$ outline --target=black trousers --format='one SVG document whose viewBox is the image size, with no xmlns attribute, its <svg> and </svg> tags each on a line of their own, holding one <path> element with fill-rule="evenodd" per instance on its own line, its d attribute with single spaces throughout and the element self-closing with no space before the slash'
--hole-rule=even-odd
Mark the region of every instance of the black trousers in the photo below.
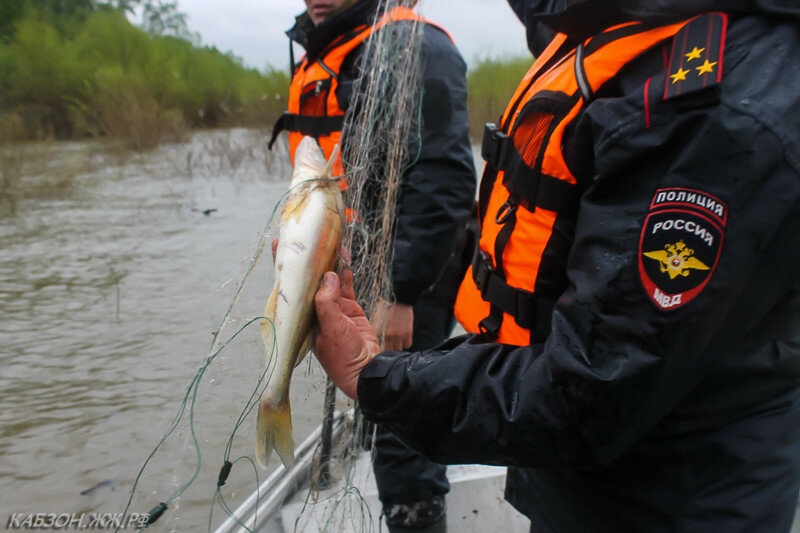
<svg viewBox="0 0 800 533">
<path fill-rule="evenodd" d="M 390 517 L 398 512 L 391 513 L 389 506 L 410 506 L 417 503 L 427 507 L 423 502 L 431 502 L 429 512 L 424 509 L 415 509 L 414 515 L 419 514 L 424 523 L 440 519 L 435 508 L 441 507 L 440 513 L 444 513 L 443 502 L 443 495 L 449 491 L 450 486 L 446 476 L 446 467 L 431 461 L 421 454 L 406 446 L 387 429 L 378 426 L 374 447 L 373 466 L 379 493 L 388 521 L 392 525 Z M 420 301 L 414 307 L 414 326 L 412 350 L 432 348 L 451 336 L 454 323 L 452 307 L 429 301 Z M 401 510 L 397 518 L 401 521 L 405 520 L 407 525 L 416 525 L 423 526 L 428 524 L 408 524 Z"/>
</svg>

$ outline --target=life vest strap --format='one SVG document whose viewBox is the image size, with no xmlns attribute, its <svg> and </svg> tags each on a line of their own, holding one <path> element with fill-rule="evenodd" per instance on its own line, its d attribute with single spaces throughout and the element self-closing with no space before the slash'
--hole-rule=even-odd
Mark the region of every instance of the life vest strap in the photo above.
<svg viewBox="0 0 800 533">
<path fill-rule="evenodd" d="M 481 149 L 481 157 L 495 170 L 506 168 L 510 162 L 510 158 L 511 152 L 514 148 L 509 135 L 503 132 L 497 124 L 491 123 L 486 123 L 484 129 L 484 134 Z"/>
<path fill-rule="evenodd" d="M 540 290 L 535 293 L 512 287 L 498 274 L 492 265 L 491 259 L 485 251 L 478 249 L 473 257 L 472 270 L 474 281 L 484 300 L 489 301 L 495 306 L 504 312 L 514 317 L 517 324 L 521 327 L 531 330 L 535 334 L 534 341 L 540 336 L 546 337 L 550 327 L 550 313 L 554 304 L 558 297 L 542 294 Z M 491 324 L 487 323 L 485 328 L 490 331 L 494 329 Z M 491 316 L 485 319 L 491 321 Z"/>
<path fill-rule="evenodd" d="M 288 130 L 311 136 L 317 139 L 335 132 L 342 131 L 344 124 L 344 115 L 334 116 L 306 116 L 285 112 L 279 118 L 274 125 L 271 137 L 268 146 L 271 150 L 279 135 L 284 130 Z"/>
<path fill-rule="evenodd" d="M 578 185 L 544 174 L 527 165 L 514 149 L 511 155 L 512 162 L 504 173 L 503 182 L 511 197 L 519 204 L 529 211 L 533 211 L 537 208 L 563 213 L 576 208 L 578 197 Z"/>
<path fill-rule="evenodd" d="M 496 124 L 485 124 L 481 153 L 485 161 L 495 170 L 504 171 L 503 182 L 513 199 L 529 211 L 534 211 L 537 207 L 551 211 L 560 212 L 574 208 L 578 197 L 578 186 L 558 178 L 552 177 L 535 170 L 525 163 L 514 147 L 512 138 L 501 130 Z"/>
</svg>

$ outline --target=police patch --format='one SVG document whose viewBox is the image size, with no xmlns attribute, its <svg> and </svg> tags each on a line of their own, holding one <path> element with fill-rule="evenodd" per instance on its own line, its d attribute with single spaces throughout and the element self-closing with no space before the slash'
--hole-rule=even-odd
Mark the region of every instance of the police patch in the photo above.
<svg viewBox="0 0 800 533">
<path fill-rule="evenodd" d="M 656 191 L 643 227 L 639 244 L 639 271 L 644 290 L 660 310 L 675 310 L 688 303 L 702 291 L 713 273 L 721 252 L 728 212 L 726 204 L 713 196 L 700 191 L 682 188 L 670 188 Z"/>
</svg>

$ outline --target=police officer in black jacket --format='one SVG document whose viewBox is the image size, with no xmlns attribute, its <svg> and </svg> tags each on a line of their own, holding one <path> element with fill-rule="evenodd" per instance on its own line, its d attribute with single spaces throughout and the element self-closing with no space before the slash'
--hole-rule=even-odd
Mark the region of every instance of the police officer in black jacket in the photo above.
<svg viewBox="0 0 800 533">
<path fill-rule="evenodd" d="M 351 299 L 349 275 L 328 273 L 316 299 L 322 329 L 314 350 L 338 387 L 359 400 L 368 417 L 391 428 L 404 442 L 439 462 L 509 465 L 506 498 L 532 520 L 532 531 L 789 532 L 796 509 L 800 479 L 800 63 L 800 3 L 795 0 L 587 0 L 575 2 L 543 2 L 550 11 L 525 10 L 526 21 L 566 35 L 573 48 L 604 31 L 638 21 L 656 28 L 718 10 L 727 22 L 721 34 L 698 36 L 697 50 L 677 47 L 689 59 L 707 46 L 723 60 L 697 66 L 701 74 L 719 63 L 720 75 L 681 94 L 677 89 L 691 69 L 676 68 L 662 45 L 640 55 L 590 96 L 564 137 L 562 154 L 582 189 L 564 271 L 566 286 L 549 314 L 550 326 L 544 339 L 522 347 L 498 343 L 482 333 L 452 339 L 433 350 L 379 353 L 374 335 Z M 694 263 L 685 243 L 707 244 L 713 255 Z"/>
<path fill-rule="evenodd" d="M 476 181 L 468 129 L 469 125 L 466 106 L 466 65 L 448 34 L 434 25 L 424 24 L 421 47 L 423 72 L 422 118 L 418 157 L 404 177 L 398 207 L 392 278 L 395 304 L 385 310 L 385 348 L 418 350 L 432 348 L 450 336 L 454 323 L 452 307 L 463 270 L 459 247 L 474 202 Z M 384 427 L 378 426 L 373 466 L 386 520 L 392 532 L 397 528 L 412 531 L 445 531 L 445 495 L 449 489 L 445 466 L 431 461 L 403 444 Z M 359 33 L 352 30 L 371 25 L 381 2 L 377 0 L 306 0 L 307 11 L 299 16 L 287 35 L 305 49 L 309 61 L 324 60 L 333 43 L 342 43 L 340 37 Z M 337 78 L 337 98 L 340 108 L 347 111 L 353 98 L 354 82 L 365 69 L 362 43 L 346 57 Z M 342 137 L 343 145 L 349 141 L 345 130 Z M 373 201 L 382 201 L 378 195 L 373 194 Z"/>
</svg>

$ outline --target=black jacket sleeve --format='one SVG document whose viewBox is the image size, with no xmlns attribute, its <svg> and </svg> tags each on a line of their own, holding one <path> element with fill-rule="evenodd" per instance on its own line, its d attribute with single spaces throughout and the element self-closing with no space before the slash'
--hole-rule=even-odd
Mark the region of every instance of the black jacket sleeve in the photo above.
<svg viewBox="0 0 800 533">
<path fill-rule="evenodd" d="M 447 34 L 434 26 L 426 25 L 423 36 L 422 49 L 423 72 L 422 121 L 418 146 L 411 146 L 411 157 L 419 156 L 405 177 L 398 204 L 397 224 L 392 275 L 395 297 L 400 303 L 414 304 L 424 292 L 436 282 L 463 232 L 474 201 L 476 181 L 469 134 L 469 124 L 467 110 L 466 65 Z"/>
<path fill-rule="evenodd" d="M 454 339 L 434 350 L 409 354 L 381 353 L 362 372 L 358 386 L 359 400 L 368 418 L 386 425 L 408 444 L 442 463 L 483 463 L 522 466 L 565 465 L 598 469 L 621 455 L 669 415 L 680 419 L 686 431 L 756 414 L 769 401 L 797 389 L 800 378 L 800 342 L 797 331 L 800 260 L 800 99 L 800 70 L 780 66 L 794 64 L 799 39 L 792 28 L 748 33 L 746 21 L 730 29 L 725 74 L 714 101 L 659 101 L 646 124 L 642 98 L 645 79 L 631 71 L 631 89 L 619 97 L 598 99 L 587 110 L 578 129 L 589 144 L 593 180 L 581 200 L 574 242 L 568 261 L 569 287 L 554 308 L 551 333 L 543 345 L 517 347 L 486 342 L 475 336 Z M 660 310 L 644 291 L 638 266 L 640 237 L 655 192 L 672 186 L 708 192 L 727 203 L 729 214 L 718 262 L 704 289 L 689 303 L 675 310 Z"/>
</svg>

